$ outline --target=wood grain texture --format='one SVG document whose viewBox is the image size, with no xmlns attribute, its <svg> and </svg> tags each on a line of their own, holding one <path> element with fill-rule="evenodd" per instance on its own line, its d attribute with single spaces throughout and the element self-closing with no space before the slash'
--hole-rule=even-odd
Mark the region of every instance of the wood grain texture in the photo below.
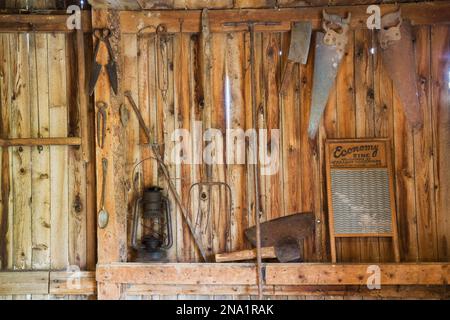
<svg viewBox="0 0 450 320">
<path fill-rule="evenodd" d="M 450 129 L 449 125 L 450 121 L 450 99 L 448 87 L 449 78 L 448 71 L 450 67 L 449 59 L 445 58 L 450 49 L 449 34 L 449 28 L 433 26 L 431 30 L 431 91 L 432 125 L 434 141 L 434 145 L 433 152 L 435 161 L 434 166 L 434 184 L 436 199 L 436 208 L 438 259 L 441 261 L 450 261 L 450 237 L 448 233 L 450 229 L 450 197 L 448 197 L 450 186 L 450 159 L 449 155 L 450 135 Z"/>
</svg>

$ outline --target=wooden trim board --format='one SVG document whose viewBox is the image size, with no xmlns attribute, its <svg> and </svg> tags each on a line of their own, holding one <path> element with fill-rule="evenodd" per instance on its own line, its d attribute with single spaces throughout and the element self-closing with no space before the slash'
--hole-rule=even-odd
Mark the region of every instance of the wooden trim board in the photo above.
<svg viewBox="0 0 450 320">
<path fill-rule="evenodd" d="M 91 272 L 81 271 L 79 274 L 79 286 L 75 281 L 70 282 L 73 277 L 73 273 L 54 271 L 14 271 L 12 272 L 0 272 L 0 295 L 36 294 L 80 295 L 92 295 L 96 293 L 95 272 Z M 73 283 L 75 286 L 68 286 L 69 283 Z"/>
<path fill-rule="evenodd" d="M 0 147 L 24 146 L 37 146 L 42 145 L 40 146 L 60 145 L 77 146 L 81 145 L 81 138 L 75 137 L 70 137 L 64 138 L 26 138 L 4 139 L 0 139 Z"/>
<path fill-rule="evenodd" d="M 256 285 L 255 265 L 246 263 L 227 263 L 223 264 L 211 263 L 166 263 L 162 264 L 122 263 L 115 263 L 104 265 L 98 265 L 96 277 L 98 282 L 106 282 L 126 284 L 184 285 Z M 294 263 L 286 264 L 276 263 L 268 263 L 263 265 L 265 269 L 266 285 L 367 285 L 367 279 L 372 273 L 368 272 L 369 264 L 342 264 Z M 440 285 L 447 284 L 450 280 L 450 263 L 394 263 L 390 264 L 377 264 L 381 268 L 381 285 Z"/>
<path fill-rule="evenodd" d="M 0 32 L 29 32 L 33 31 L 40 32 L 58 32 L 69 33 L 74 31 L 67 28 L 66 22 L 69 15 L 64 11 L 59 12 L 53 12 L 50 14 L 16 14 L 0 13 Z M 90 11 L 82 11 L 81 16 L 82 24 L 81 24 L 83 32 L 89 32 L 92 30 L 91 25 L 91 15 Z"/>
<path fill-rule="evenodd" d="M 234 9 L 209 11 L 210 32 L 225 32 L 248 31 L 247 25 L 232 26 L 224 26 L 224 22 L 243 21 L 266 21 L 277 22 L 281 24 L 268 26 L 259 25 L 255 27 L 255 31 L 290 31 L 292 21 L 311 21 L 313 29 L 321 29 L 322 13 L 323 8 L 329 13 L 346 15 L 348 11 L 352 13 L 350 28 L 367 28 L 366 23 L 368 16 L 366 12 L 368 5 L 356 5 L 354 6 L 322 7 L 271 9 L 250 9 L 240 10 Z M 157 25 L 164 24 L 169 32 L 180 32 L 182 20 L 182 31 L 187 33 L 200 32 L 201 28 L 201 10 L 163 10 L 159 11 L 120 11 L 119 16 L 122 33 L 154 33 Z M 410 3 L 398 4 L 402 11 L 402 17 L 411 21 L 413 25 L 450 24 L 450 2 L 444 2 Z M 380 4 L 382 13 L 393 11 L 398 7 L 394 4 Z"/>
</svg>

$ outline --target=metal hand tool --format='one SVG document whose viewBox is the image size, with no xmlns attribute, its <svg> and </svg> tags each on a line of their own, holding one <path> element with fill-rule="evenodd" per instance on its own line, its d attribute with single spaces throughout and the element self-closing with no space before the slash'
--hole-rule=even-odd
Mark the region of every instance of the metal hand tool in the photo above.
<svg viewBox="0 0 450 320">
<path fill-rule="evenodd" d="M 100 208 L 101 208 L 98 214 L 98 224 L 99 228 L 103 229 L 107 226 L 109 219 L 109 215 L 108 213 L 104 207 L 105 198 L 106 178 L 107 171 L 108 165 L 108 161 L 105 157 L 102 160 L 102 190 Z"/>
<path fill-rule="evenodd" d="M 348 14 L 347 18 L 343 18 L 337 15 L 328 14 L 323 10 L 323 27 L 326 33 L 320 32 L 316 32 L 315 52 L 313 82 L 311 108 L 308 131 L 309 136 L 312 147 L 314 147 L 315 139 L 321 118 L 327 103 L 330 91 L 335 81 L 337 74 L 344 52 L 347 41 L 347 32 L 349 28 L 350 14 Z"/>
<path fill-rule="evenodd" d="M 414 51 L 413 34 L 411 23 L 408 21 L 402 21 L 400 8 L 398 11 L 392 12 L 384 15 L 381 19 L 381 28 L 379 32 L 379 38 L 381 50 L 381 56 L 383 64 L 388 72 L 404 109 L 405 115 L 414 130 L 420 130 L 423 126 L 423 117 L 420 108 L 420 104 L 419 100 L 420 94 L 418 83 Z"/>
<path fill-rule="evenodd" d="M 97 109 L 98 107 L 97 114 L 97 142 L 99 147 L 103 149 L 104 145 L 104 142 L 106 134 L 106 124 L 107 116 L 106 109 L 108 105 L 104 102 L 101 101 L 97 102 Z"/>
<path fill-rule="evenodd" d="M 111 31 L 108 29 L 95 29 L 93 33 L 97 40 L 94 52 L 93 67 L 91 77 L 89 84 L 89 95 L 93 94 L 97 82 L 103 65 L 98 62 L 97 58 L 100 46 L 103 41 L 108 51 L 108 61 L 105 67 L 106 67 L 107 72 L 112 90 L 117 95 L 118 87 L 117 68 L 115 60 L 114 55 L 109 39 L 111 35 Z"/>
<path fill-rule="evenodd" d="M 260 171 L 258 157 L 256 157 L 256 163 L 253 167 L 254 175 L 255 199 L 255 210 L 256 232 L 257 269 L 258 289 L 258 295 L 259 299 L 263 299 L 263 276 L 262 267 L 261 244 L 260 219 L 264 209 L 260 202 Z M 244 24 L 248 26 L 250 37 L 250 55 L 251 77 L 252 114 L 252 122 L 253 128 L 257 129 L 257 116 L 256 93 L 256 72 L 255 59 L 256 61 L 255 52 L 255 45 L 254 41 L 255 25 L 262 25 L 266 26 L 273 25 L 279 25 L 279 22 L 248 21 L 241 21 L 239 22 L 232 22 L 224 23 L 224 26 L 235 26 Z M 256 136 L 256 151 L 259 147 L 259 135 Z"/>
</svg>

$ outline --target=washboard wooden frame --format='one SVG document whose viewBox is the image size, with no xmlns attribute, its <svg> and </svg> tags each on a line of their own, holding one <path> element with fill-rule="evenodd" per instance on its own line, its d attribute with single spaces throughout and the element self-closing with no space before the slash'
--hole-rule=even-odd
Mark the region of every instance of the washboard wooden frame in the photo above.
<svg viewBox="0 0 450 320">
<path fill-rule="evenodd" d="M 393 241 L 394 256 L 396 263 L 400 261 L 395 200 L 394 190 L 392 160 L 391 155 L 391 144 L 389 139 L 379 138 L 374 139 L 330 139 L 325 142 L 326 175 L 330 239 L 332 263 L 336 263 L 336 238 L 342 237 L 391 237 Z M 390 231 L 382 232 L 353 231 L 348 233 L 342 232 L 337 232 L 335 223 L 336 217 L 333 205 L 333 200 L 338 201 L 337 195 L 333 196 L 332 175 L 337 170 L 349 172 L 353 171 L 363 173 L 366 171 L 387 173 L 387 180 L 388 186 L 387 195 L 390 200 L 388 206 L 390 210 Z M 381 184 L 380 188 L 384 188 Z"/>
</svg>

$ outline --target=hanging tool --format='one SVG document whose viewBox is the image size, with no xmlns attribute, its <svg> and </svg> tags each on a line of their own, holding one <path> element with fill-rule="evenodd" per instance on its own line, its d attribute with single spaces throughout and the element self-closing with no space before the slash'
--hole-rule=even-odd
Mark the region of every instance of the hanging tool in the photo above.
<svg viewBox="0 0 450 320">
<path fill-rule="evenodd" d="M 347 34 L 351 17 L 350 12 L 346 19 L 337 15 L 327 14 L 324 9 L 323 16 L 324 20 L 322 25 L 326 33 L 316 32 L 315 54 L 311 108 L 308 133 L 310 139 L 314 140 L 317 133 L 318 127 L 328 99 L 330 91 L 334 84 L 341 61 L 344 54 L 348 38 Z"/>
<path fill-rule="evenodd" d="M 108 105 L 105 102 L 99 101 L 96 103 L 98 109 L 97 112 L 97 141 L 98 145 L 102 150 L 103 148 L 106 135 L 106 128 L 107 114 L 106 109 Z"/>
<path fill-rule="evenodd" d="M 117 68 L 112 48 L 109 39 L 111 35 L 111 31 L 108 29 L 95 29 L 93 33 L 97 40 L 94 52 L 93 65 L 91 77 L 89 84 L 89 95 L 92 95 L 95 89 L 96 84 L 100 75 L 103 65 L 97 62 L 100 45 L 102 42 L 106 46 L 108 53 L 108 61 L 105 67 L 109 78 L 110 84 L 114 94 L 117 94 L 118 90 Z"/>
<path fill-rule="evenodd" d="M 385 15 L 381 18 L 381 28 L 379 32 L 379 39 L 381 50 L 381 55 L 383 63 L 386 68 L 396 90 L 403 107 L 407 119 L 413 129 L 418 130 L 422 128 L 423 124 L 423 118 L 420 109 L 418 83 L 414 51 L 412 31 L 411 25 L 409 21 L 402 21 L 400 8 L 398 11 L 389 13 Z"/>
<path fill-rule="evenodd" d="M 202 181 L 192 184 L 189 190 L 188 202 L 186 203 L 191 204 L 189 208 L 193 207 L 196 212 L 195 227 L 195 232 L 200 231 L 203 225 L 205 229 L 209 224 L 210 217 L 212 216 L 211 209 L 213 200 L 211 194 L 217 194 L 221 195 L 220 199 L 225 199 L 225 203 L 227 203 L 227 207 L 225 213 L 227 225 L 226 228 L 228 234 L 231 234 L 231 224 L 227 223 L 232 219 L 232 193 L 230 185 L 226 182 L 214 181 L 207 179 L 207 181 Z M 219 219 L 218 223 L 220 226 L 221 222 L 220 218 L 225 215 L 221 212 L 218 215 Z M 195 199 L 199 199 L 197 206 L 195 204 L 191 203 L 193 198 Z M 206 212 L 202 212 L 201 208 L 207 208 Z M 206 215 L 206 223 L 203 223 L 204 215 Z M 206 202 L 206 205 L 201 205 L 201 202 Z M 214 193 L 212 189 L 216 189 Z M 197 197 L 193 197 L 196 193 Z"/>
<path fill-rule="evenodd" d="M 107 225 L 109 220 L 109 215 L 104 206 L 105 199 L 106 179 L 108 165 L 108 161 L 105 157 L 102 160 L 102 188 L 101 199 L 100 208 L 101 208 L 98 214 L 98 225 L 100 229 L 104 229 Z"/>
<path fill-rule="evenodd" d="M 152 152 L 165 179 L 166 179 L 169 189 L 173 196 L 191 233 L 203 259 L 207 262 L 207 257 L 206 252 L 204 248 L 200 239 L 195 232 L 195 230 L 190 218 L 189 218 L 187 210 L 183 204 L 180 196 L 177 191 L 175 186 L 171 178 L 168 170 L 164 163 L 158 147 L 155 143 L 150 131 L 146 125 L 141 113 L 134 100 L 132 96 L 130 91 L 126 91 L 124 94 L 127 98 L 135 113 L 138 119 L 140 126 L 143 130 L 146 136 L 151 147 Z"/>
<path fill-rule="evenodd" d="M 312 25 L 311 22 L 294 22 L 292 26 L 291 32 L 291 36 L 289 52 L 287 61 L 283 72 L 282 81 L 280 89 L 280 93 L 283 94 L 289 86 L 292 76 L 293 69 L 295 64 L 298 63 L 305 65 L 307 62 L 310 45 L 312 29 Z"/>
<path fill-rule="evenodd" d="M 257 266 L 258 298 L 263 300 L 263 276 L 262 263 L 261 246 L 260 223 L 260 219 L 264 209 L 260 202 L 261 201 L 260 194 L 260 176 L 259 159 L 256 155 L 256 162 L 253 167 L 254 175 L 255 203 L 255 213 L 256 235 Z M 241 21 L 239 22 L 232 22 L 224 23 L 224 26 L 236 26 L 244 24 L 248 27 L 250 38 L 250 55 L 251 77 L 252 114 L 252 124 L 253 128 L 257 129 L 257 119 L 256 90 L 256 68 L 255 63 L 256 59 L 255 52 L 255 25 L 262 25 L 266 26 L 275 25 L 279 25 L 279 22 L 246 21 Z M 256 135 L 256 142 L 254 154 L 258 154 L 259 142 L 259 135 Z"/>
</svg>

